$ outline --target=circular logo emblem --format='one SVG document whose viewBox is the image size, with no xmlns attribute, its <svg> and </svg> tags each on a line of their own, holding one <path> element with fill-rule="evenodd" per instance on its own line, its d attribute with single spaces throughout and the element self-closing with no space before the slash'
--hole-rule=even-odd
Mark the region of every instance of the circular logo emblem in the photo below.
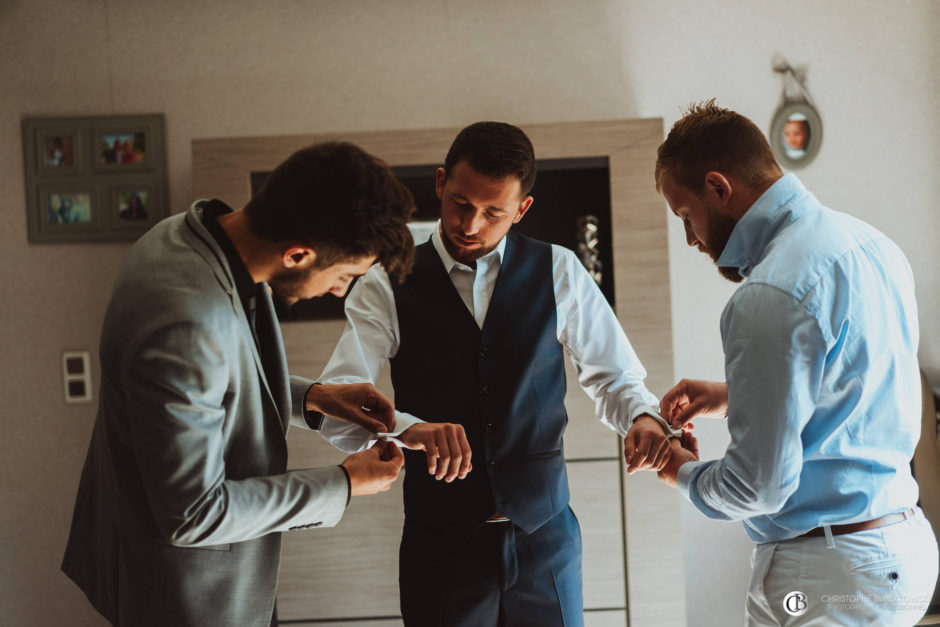
<svg viewBox="0 0 940 627">
<path fill-rule="evenodd" d="M 801 616 L 808 610 L 808 604 L 806 595 L 799 591 L 793 591 L 786 595 L 783 601 L 783 606 L 788 615 L 795 616 Z"/>
</svg>

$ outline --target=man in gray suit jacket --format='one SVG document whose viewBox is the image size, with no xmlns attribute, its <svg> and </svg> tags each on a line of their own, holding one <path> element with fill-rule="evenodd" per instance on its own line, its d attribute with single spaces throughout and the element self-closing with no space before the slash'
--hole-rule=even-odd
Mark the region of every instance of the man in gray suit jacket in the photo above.
<svg viewBox="0 0 940 627">
<path fill-rule="evenodd" d="M 414 249 L 406 223 L 413 209 L 412 198 L 382 162 L 349 144 L 331 143 L 300 150 L 275 169 L 265 185 L 242 210 L 234 211 L 218 200 L 196 202 L 189 211 L 163 220 L 134 244 L 119 273 L 104 321 L 100 346 L 101 381 L 99 410 L 81 480 L 62 570 L 80 586 L 96 609 L 116 626 L 265 626 L 276 622 L 274 609 L 282 530 L 336 525 L 351 497 L 388 489 L 402 466 L 402 454 L 392 444 L 350 456 L 339 466 L 287 472 L 286 434 L 289 423 L 316 429 L 324 411 L 379 432 L 394 424 L 392 404 L 371 385 L 328 386 L 288 375 L 282 340 L 272 304 L 270 289 L 289 302 L 330 292 L 342 296 L 353 278 L 362 274 L 377 260 L 399 278 L 410 269 Z"/>
</svg>

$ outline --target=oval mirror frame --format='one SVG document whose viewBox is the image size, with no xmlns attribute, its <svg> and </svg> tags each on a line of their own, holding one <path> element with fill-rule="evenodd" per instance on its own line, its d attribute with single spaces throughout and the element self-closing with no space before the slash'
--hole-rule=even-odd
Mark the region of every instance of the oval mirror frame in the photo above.
<svg viewBox="0 0 940 627">
<path fill-rule="evenodd" d="M 823 131 L 821 119 L 815 108 L 807 102 L 789 101 L 780 106 L 774 114 L 769 135 L 770 144 L 780 165 L 791 170 L 803 168 L 813 161 L 818 153 L 822 143 Z"/>
</svg>

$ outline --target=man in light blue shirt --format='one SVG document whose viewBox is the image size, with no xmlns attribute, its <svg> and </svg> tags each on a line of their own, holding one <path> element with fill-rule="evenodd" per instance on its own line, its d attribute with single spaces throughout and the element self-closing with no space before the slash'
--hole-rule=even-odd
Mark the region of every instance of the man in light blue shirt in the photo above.
<svg viewBox="0 0 940 627">
<path fill-rule="evenodd" d="M 917 505 L 918 489 L 909 466 L 919 434 L 920 382 L 917 358 L 918 326 L 912 272 L 900 248 L 870 225 L 822 206 L 793 174 L 783 175 L 763 134 L 750 120 L 710 102 L 694 106 L 673 128 L 658 152 L 656 183 L 674 213 L 684 222 L 687 243 L 712 257 L 724 277 L 742 284 L 727 305 L 720 320 L 727 383 L 684 380 L 662 397 L 662 416 L 678 427 L 700 415 L 727 416 L 731 442 L 723 458 L 700 463 L 694 446 L 676 450 L 659 478 L 680 490 L 708 518 L 743 521 L 748 534 L 756 543 L 747 609 L 748 625 L 913 625 L 925 612 L 937 578 L 938 558 L 936 539 Z"/>
</svg>

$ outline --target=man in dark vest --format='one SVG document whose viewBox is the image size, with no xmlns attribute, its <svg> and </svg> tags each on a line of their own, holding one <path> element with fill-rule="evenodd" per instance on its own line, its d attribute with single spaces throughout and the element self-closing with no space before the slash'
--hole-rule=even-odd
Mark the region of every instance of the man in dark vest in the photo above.
<svg viewBox="0 0 940 627">
<path fill-rule="evenodd" d="M 407 627 L 579 626 L 583 624 L 580 530 L 569 503 L 562 439 L 566 424 L 564 350 L 568 349 L 584 389 L 595 399 L 600 420 L 624 436 L 630 471 L 663 467 L 671 454 L 667 432 L 657 415 L 658 400 L 642 384 L 646 374 L 600 290 L 570 250 L 508 232 L 530 209 L 536 169 L 532 144 L 519 128 L 505 123 L 481 122 L 461 130 L 436 176 L 436 192 L 441 201 L 441 221 L 429 241 L 417 247 L 413 273 L 401 284 L 393 284 L 380 266 L 374 266 L 355 286 L 346 302 L 347 327 L 321 379 L 325 383 L 374 381 L 390 360 L 397 410 L 395 432 L 407 448 L 425 450 L 428 458 L 407 450 L 404 488 L 405 522 L 400 554 L 401 609 Z M 321 433 L 340 448 L 351 450 L 367 445 L 373 435 L 354 425 L 327 419 Z"/>
</svg>

